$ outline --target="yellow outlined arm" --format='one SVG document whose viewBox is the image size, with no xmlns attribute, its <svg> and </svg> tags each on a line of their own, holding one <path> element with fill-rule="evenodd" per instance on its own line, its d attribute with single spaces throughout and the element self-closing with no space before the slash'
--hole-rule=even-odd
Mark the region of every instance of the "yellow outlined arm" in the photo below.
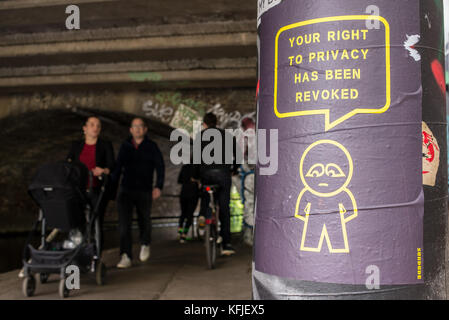
<svg viewBox="0 0 449 320">
<path fill-rule="evenodd" d="M 350 198 L 352 203 L 353 213 L 347 217 L 344 218 L 344 223 L 348 222 L 352 220 L 358 216 L 358 212 L 357 205 L 355 199 L 353 195 L 350 191 L 346 189 L 345 192 L 347 193 Z M 346 213 L 346 209 L 344 208 L 342 204 L 339 204 L 340 208 L 340 213 L 342 209 L 341 208 L 345 209 L 343 213 Z"/>
<path fill-rule="evenodd" d="M 295 217 L 303 221 L 306 221 L 306 217 L 310 213 L 311 203 L 307 203 L 307 204 L 303 210 L 300 209 L 302 209 L 301 202 L 302 197 L 307 189 L 303 189 L 299 195 L 297 200 L 295 213 Z M 306 216 L 303 215 L 302 214 L 301 216 L 302 212 L 304 212 Z"/>
</svg>

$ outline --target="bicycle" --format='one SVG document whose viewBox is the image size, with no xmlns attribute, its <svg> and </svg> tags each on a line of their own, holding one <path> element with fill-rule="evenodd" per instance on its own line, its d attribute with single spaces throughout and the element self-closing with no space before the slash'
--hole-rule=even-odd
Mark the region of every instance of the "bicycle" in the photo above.
<svg viewBox="0 0 449 320">
<path fill-rule="evenodd" d="M 220 239 L 218 227 L 218 208 L 217 204 L 215 200 L 215 194 L 218 190 L 219 186 L 217 185 L 202 185 L 202 192 L 207 192 L 209 195 L 209 204 L 205 219 L 205 225 L 204 240 L 206 251 L 206 256 L 207 264 L 209 269 L 214 269 L 217 255 L 217 248 L 219 244 L 219 239 Z"/>
</svg>

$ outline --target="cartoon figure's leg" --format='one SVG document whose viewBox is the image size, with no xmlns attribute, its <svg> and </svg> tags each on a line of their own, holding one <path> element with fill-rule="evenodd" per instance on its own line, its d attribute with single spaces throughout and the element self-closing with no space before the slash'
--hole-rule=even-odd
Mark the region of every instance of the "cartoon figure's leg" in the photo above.
<svg viewBox="0 0 449 320">
<path fill-rule="evenodd" d="M 346 224 L 344 220 L 344 212 L 342 212 L 342 208 L 340 207 L 340 213 L 333 213 L 329 215 L 333 217 L 328 217 L 326 224 L 326 230 L 327 234 L 325 236 L 327 243 L 328 248 L 331 253 L 349 253 L 349 248 L 347 236 Z"/>
<path fill-rule="evenodd" d="M 330 252 L 335 253 L 349 253 L 350 249 L 346 224 L 352 220 L 357 217 L 358 213 L 357 205 L 353 195 L 349 190 L 345 190 L 345 194 L 348 195 L 348 199 L 344 200 L 343 203 L 339 203 L 339 219 L 335 214 L 335 218 L 330 221 L 333 225 L 329 225 L 328 232 L 328 237 L 330 241 L 331 245 L 328 245 Z"/>
<path fill-rule="evenodd" d="M 325 220 L 323 216 L 319 215 L 308 215 L 304 225 L 302 237 L 301 242 L 301 251 L 320 252 L 324 240 L 323 236 L 323 232 L 325 229 Z"/>
</svg>

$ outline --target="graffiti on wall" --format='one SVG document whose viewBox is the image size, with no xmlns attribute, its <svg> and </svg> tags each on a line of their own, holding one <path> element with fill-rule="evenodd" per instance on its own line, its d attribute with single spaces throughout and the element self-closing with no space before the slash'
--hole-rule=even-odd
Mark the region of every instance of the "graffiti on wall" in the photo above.
<svg viewBox="0 0 449 320">
<path fill-rule="evenodd" d="M 180 93 L 162 92 L 155 95 L 154 98 L 146 100 L 142 105 L 142 110 L 145 115 L 167 124 L 174 128 L 187 130 L 191 135 L 193 132 L 193 120 L 201 120 L 205 113 L 213 112 L 217 117 L 219 128 L 230 128 L 235 129 L 241 127 L 241 121 L 245 118 L 252 118 L 255 122 L 255 112 L 243 113 L 237 110 L 227 111 L 221 103 L 216 103 L 212 106 L 204 101 L 187 98 L 183 98 Z"/>
<path fill-rule="evenodd" d="M 191 135 L 189 136 L 193 137 L 193 125 L 195 120 L 201 120 L 201 114 L 195 110 L 183 104 L 180 104 L 177 110 L 170 123 L 170 126 L 174 128 L 187 130 L 186 131 Z"/>
<path fill-rule="evenodd" d="M 174 112 L 173 107 L 158 103 L 153 102 L 153 100 L 148 100 L 143 104 L 142 109 L 146 116 L 154 118 L 164 123 L 168 123 L 170 120 Z"/>
<path fill-rule="evenodd" d="M 217 116 L 219 127 L 224 128 L 231 128 L 235 129 L 240 127 L 242 119 L 247 117 L 255 119 L 255 111 L 253 112 L 242 115 L 239 111 L 235 110 L 230 112 L 226 112 L 223 107 L 219 104 L 215 104 L 215 105 L 208 109 L 207 112 L 212 112 Z"/>
</svg>

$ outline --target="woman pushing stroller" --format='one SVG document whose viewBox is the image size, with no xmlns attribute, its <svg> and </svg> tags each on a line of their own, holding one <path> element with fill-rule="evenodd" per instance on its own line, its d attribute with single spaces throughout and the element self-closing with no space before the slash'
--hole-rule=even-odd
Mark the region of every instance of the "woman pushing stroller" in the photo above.
<svg viewBox="0 0 449 320">
<path fill-rule="evenodd" d="M 89 117 L 83 127 L 84 139 L 73 143 L 67 157 L 67 161 L 61 161 L 44 164 L 37 171 L 28 189 L 30 195 L 40 208 L 39 216 L 29 236 L 24 249 L 23 260 L 24 267 L 21 273 L 24 278 L 22 287 L 24 295 L 28 297 L 33 295 L 36 288 L 35 275 L 39 274 L 41 283 L 46 283 L 49 275 L 55 273 L 60 275 L 59 293 L 62 298 L 68 297 L 69 289 L 66 282 L 67 272 L 67 267 L 74 265 L 82 272 L 90 272 L 95 273 L 97 285 L 104 284 L 106 268 L 101 258 L 103 243 L 103 222 L 107 201 L 111 194 L 105 191 L 108 189 L 107 177 L 114 168 L 114 157 L 112 144 L 99 138 L 101 123 L 97 117 Z M 37 249 L 32 241 L 33 235 L 37 233 L 39 224 L 41 229 L 41 244 Z M 47 236 L 47 228 L 54 230 Z"/>
<path fill-rule="evenodd" d="M 101 130 L 101 122 L 99 118 L 92 116 L 87 118 L 83 127 L 84 139 L 79 140 L 72 143 L 71 147 L 66 159 L 71 162 L 82 162 L 92 174 L 93 179 L 88 179 L 84 190 L 90 190 L 87 194 L 91 208 L 94 209 L 101 194 L 101 183 L 99 179 L 102 175 L 109 175 L 114 167 L 115 161 L 113 148 L 110 142 L 99 138 Z M 111 193 L 107 193 L 102 197 L 97 210 L 99 225 L 99 244 L 98 253 L 101 254 L 101 249 L 104 243 L 103 230 L 103 226 L 104 216 L 108 201 L 111 197 Z M 54 229 L 47 238 L 47 242 L 51 242 L 54 237 L 58 234 L 58 229 Z M 19 278 L 25 278 L 24 267 L 19 274 Z"/>
<path fill-rule="evenodd" d="M 115 164 L 114 150 L 111 142 L 100 138 L 101 127 L 101 123 L 100 119 L 94 116 L 89 116 L 83 127 L 84 138 L 78 141 L 74 141 L 67 156 L 67 161 L 80 161 L 92 172 L 93 178 L 88 180 L 87 190 L 89 190 L 88 195 L 90 201 L 93 207 L 97 202 L 100 194 L 101 183 L 100 178 L 104 175 L 108 175 L 113 171 Z M 111 194 L 108 189 L 98 205 L 98 219 L 100 227 L 100 248 L 103 248 L 104 243 L 103 228 L 104 217 L 108 201 L 111 200 Z"/>
</svg>

